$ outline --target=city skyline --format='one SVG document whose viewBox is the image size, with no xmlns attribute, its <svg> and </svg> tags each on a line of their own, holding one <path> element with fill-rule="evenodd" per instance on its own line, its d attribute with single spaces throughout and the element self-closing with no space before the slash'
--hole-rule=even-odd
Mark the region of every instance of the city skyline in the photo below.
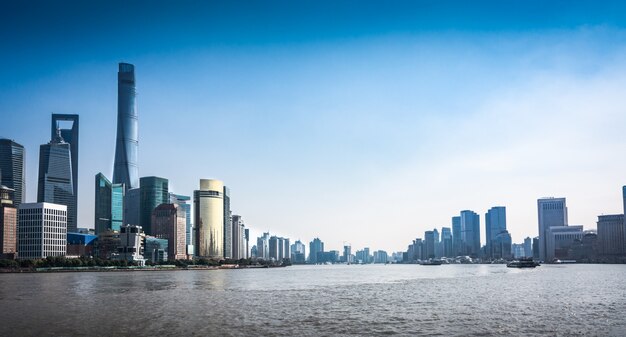
<svg viewBox="0 0 626 337">
<path fill-rule="evenodd" d="M 405 249 L 408 238 L 421 237 L 425 230 L 451 226 L 450 218 L 467 209 L 480 214 L 480 242 L 485 244 L 485 213 L 496 204 L 507 208 L 507 228 L 516 244 L 528 236 L 537 236 L 537 199 L 547 196 L 567 197 L 569 224 L 594 228 L 598 215 L 623 213 L 619 187 L 625 184 L 626 162 L 619 156 L 625 144 L 619 126 L 624 124 L 626 70 L 623 22 L 600 7 L 583 16 L 582 7 L 569 7 L 570 16 L 562 16 L 551 23 L 544 11 L 533 24 L 528 23 L 529 10 L 510 17 L 502 6 L 491 9 L 512 21 L 489 19 L 485 23 L 412 21 L 394 9 L 376 16 L 371 9 L 355 16 L 360 20 L 373 20 L 369 29 L 336 23 L 324 31 L 311 28 L 327 16 L 315 11 L 310 22 L 294 23 L 287 15 L 266 13 L 224 38 L 213 38 L 212 32 L 231 27 L 221 19 L 191 35 L 190 25 L 170 29 L 171 47 L 158 46 L 158 29 L 143 36 L 131 34 L 117 43 L 96 34 L 103 23 L 85 24 L 85 34 L 66 37 L 77 45 L 77 56 L 62 60 L 68 51 L 46 50 L 47 62 L 15 59 L 15 55 L 47 45 L 6 40 L 16 44 L 15 54 L 0 56 L 14 66 L 0 70 L 0 110 L 3 114 L 0 134 L 26 147 L 26 201 L 34 203 L 37 189 L 38 145 L 49 142 L 48 129 L 51 113 L 80 115 L 79 227 L 93 227 L 94 175 L 100 172 L 113 180 L 117 106 L 117 63 L 123 61 L 137 66 L 137 109 L 139 117 L 139 177 L 158 176 L 169 180 L 171 192 L 191 196 L 201 178 L 219 178 L 232 189 L 232 211 L 244 216 L 254 239 L 267 231 L 305 243 L 319 236 L 330 249 L 342 250 L 344 240 L 351 243 L 354 251 L 367 247 L 393 252 Z M 222 13 L 242 24 L 243 18 L 227 6 L 203 8 L 190 22 Z M 20 33 L 25 42 L 37 42 L 36 34 L 47 20 Z M 187 158 L 181 165 L 162 165 L 165 151 Z M 256 23 L 267 23 L 272 15 L 279 22 L 246 38 Z M 282 22 L 290 24 L 296 35 L 271 30 Z M 63 38 L 57 26 L 50 28 L 49 43 Z M 441 16 L 457 15 L 434 5 L 432 12 Z M 183 21 L 175 11 L 165 26 Z M 407 12 L 421 13 L 422 8 L 405 4 Z M 111 50 L 91 49 L 92 43 L 107 45 Z M 348 14 L 340 10 L 330 17 L 347 18 Z M 7 23 L 27 15 L 23 10 Z M 150 17 L 148 10 L 134 26 Z M 81 38 L 93 32 L 93 42 Z M 82 21 L 68 20 L 69 27 Z"/>
</svg>

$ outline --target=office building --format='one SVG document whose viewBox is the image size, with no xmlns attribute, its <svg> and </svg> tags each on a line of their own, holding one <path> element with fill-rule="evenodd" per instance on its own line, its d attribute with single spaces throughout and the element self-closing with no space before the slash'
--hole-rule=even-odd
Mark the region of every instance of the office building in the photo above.
<svg viewBox="0 0 626 337">
<path fill-rule="evenodd" d="M 169 243 L 171 243 L 167 239 L 163 239 L 151 236 L 146 236 L 145 239 L 144 258 L 149 261 L 153 263 L 159 263 L 167 261 L 170 259 L 169 251 L 171 251 Z"/>
<path fill-rule="evenodd" d="M 76 200 L 74 196 L 74 185 L 71 158 L 72 158 L 70 144 L 64 141 L 58 128 L 56 135 L 48 144 L 44 144 L 40 146 L 38 186 L 37 202 L 58 204 L 67 206 L 67 230 L 71 232 L 76 232 L 77 228 L 77 215 Z"/>
<path fill-rule="evenodd" d="M 570 259 L 569 251 L 576 240 L 581 240 L 583 236 L 583 226 L 551 226 L 546 233 L 546 259 L 543 261 L 552 262 L 557 259 Z"/>
<path fill-rule="evenodd" d="M 224 249 L 223 245 L 224 239 L 224 213 L 223 196 L 224 186 L 222 181 L 210 179 L 200 179 L 200 190 L 194 191 L 194 222 L 196 230 L 195 241 L 195 256 L 199 257 L 220 259 L 223 258 Z"/>
<path fill-rule="evenodd" d="M 94 226 L 96 235 L 105 231 L 111 229 L 111 219 L 112 213 L 111 209 L 112 205 L 112 185 L 108 179 L 101 173 L 98 173 L 95 177 L 95 196 L 94 219 Z"/>
<path fill-rule="evenodd" d="M 118 249 L 121 244 L 119 231 L 108 230 L 98 234 L 96 242 L 94 244 L 94 256 L 104 260 L 115 259 L 118 257 Z"/>
<path fill-rule="evenodd" d="M 231 251 L 231 257 L 236 260 L 243 258 L 242 256 L 243 250 L 242 243 L 243 228 L 244 224 L 241 216 L 237 215 L 232 215 L 231 220 L 231 232 L 230 230 L 231 237 L 231 241 L 230 245 Z"/>
<path fill-rule="evenodd" d="M 426 231 L 424 235 L 423 246 L 422 245 L 423 251 L 422 253 L 423 259 L 431 259 L 436 257 L 435 254 L 435 245 L 436 247 L 435 239 L 435 235 L 434 231 Z"/>
<path fill-rule="evenodd" d="M 131 189 L 127 189 L 126 192 L 123 203 L 124 205 L 124 209 L 123 213 L 124 225 L 133 225 L 138 226 L 140 222 L 140 211 L 141 197 L 140 188 L 135 188 Z"/>
<path fill-rule="evenodd" d="M 76 233 L 67 233 L 67 238 L 66 257 L 87 257 L 94 256 L 94 248 L 97 241 L 98 236 L 90 234 Z"/>
<path fill-rule="evenodd" d="M 524 249 L 524 245 L 522 244 L 512 244 L 512 252 L 513 258 L 517 259 L 526 257 L 525 256 Z"/>
<path fill-rule="evenodd" d="M 14 198 L 14 190 L 0 184 L 0 259 L 15 259 L 17 256 L 17 224 L 18 212 L 13 202 Z"/>
<path fill-rule="evenodd" d="M 67 206 L 63 205 L 48 203 L 21 203 L 18 212 L 18 259 L 39 259 L 49 257 L 57 257 L 66 255 L 67 232 Z"/>
<path fill-rule="evenodd" d="M 441 256 L 446 257 L 452 257 L 456 256 L 453 252 L 453 240 L 451 228 L 447 227 L 442 227 L 441 236 Z"/>
<path fill-rule="evenodd" d="M 386 251 L 379 250 L 374 252 L 374 263 L 381 263 L 383 264 L 388 263 L 389 259 L 388 255 Z"/>
<path fill-rule="evenodd" d="M 496 237 L 507 230 L 506 219 L 506 208 L 501 206 L 496 206 L 489 209 L 485 216 L 486 244 L 486 252 L 487 258 L 502 258 L 501 254 L 494 254 L 495 247 L 493 243 Z"/>
<path fill-rule="evenodd" d="M 461 217 L 459 216 L 456 216 L 452 217 L 452 224 L 453 246 L 453 255 L 451 256 L 456 256 L 463 255 L 462 231 L 461 228 Z"/>
<path fill-rule="evenodd" d="M 547 249 L 547 239 L 549 228 L 554 227 L 568 226 L 566 199 L 564 198 L 543 198 L 537 200 L 538 210 L 538 222 L 539 244 L 539 259 L 543 261 L 551 261 L 550 257 L 555 255 L 553 251 L 549 252 Z"/>
<path fill-rule="evenodd" d="M 249 241 L 250 236 L 249 229 L 245 228 L 247 229 L 244 229 L 244 235 L 245 245 L 244 243 L 245 251 L 245 256 L 242 258 L 250 258 L 250 254 Z"/>
<path fill-rule="evenodd" d="M 474 212 L 470 210 L 465 210 L 461 212 L 460 218 L 461 226 L 461 238 L 463 251 L 463 255 L 467 255 L 473 257 L 479 257 L 481 248 L 480 239 L 480 224 L 479 215 Z"/>
<path fill-rule="evenodd" d="M 124 184 L 126 189 L 140 188 L 137 157 L 138 147 L 138 116 L 136 108 L 136 94 L 134 65 L 120 62 L 118 74 L 118 99 L 117 132 L 113 178 L 113 183 Z"/>
<path fill-rule="evenodd" d="M 191 212 L 191 205 L 190 203 L 191 197 L 182 195 L 175 194 L 170 192 L 170 203 L 176 204 L 184 210 L 186 219 L 186 223 L 185 226 L 186 230 L 185 239 L 186 245 L 193 245 L 193 239 L 192 241 L 193 233 L 193 226 L 191 220 L 192 217 Z"/>
<path fill-rule="evenodd" d="M 235 237 L 233 234 L 233 229 L 232 212 L 230 208 L 230 191 L 228 187 L 224 186 L 223 192 L 224 208 L 224 244 L 224 258 L 234 258 L 235 254 L 234 255 L 233 241 Z"/>
<path fill-rule="evenodd" d="M 78 180 L 79 148 L 79 115 L 75 114 L 52 114 L 51 123 L 51 130 L 50 139 L 54 139 L 57 134 L 57 128 L 61 136 L 66 143 L 70 144 L 71 164 L 72 179 L 73 185 L 73 203 L 77 209 L 78 207 Z M 73 228 L 69 225 L 68 223 L 68 228 Z"/>
<path fill-rule="evenodd" d="M 159 239 L 164 239 L 168 241 L 168 248 L 167 253 L 168 258 L 178 260 L 187 259 L 186 248 L 186 214 L 185 209 L 176 204 L 161 204 L 155 208 L 152 214 L 152 227 L 153 236 Z"/>
<path fill-rule="evenodd" d="M 259 258 L 266 260 L 269 259 L 269 242 L 270 234 L 268 233 L 263 233 L 263 236 L 257 238 L 257 253 L 256 257 Z"/>
<path fill-rule="evenodd" d="M 507 230 L 503 230 L 494 237 L 491 241 L 489 254 L 491 259 L 511 259 L 512 255 L 512 239 L 510 234 Z"/>
<path fill-rule="evenodd" d="M 268 256 L 270 260 L 278 261 L 281 257 L 281 250 L 282 250 L 280 246 L 281 242 L 280 238 L 276 236 L 271 236 L 269 239 L 269 256 Z"/>
<path fill-rule="evenodd" d="M 597 238 L 599 246 L 599 252 L 603 255 L 624 255 L 625 251 L 625 244 L 624 214 L 618 214 L 616 215 L 602 215 L 598 216 L 597 227 Z"/>
<path fill-rule="evenodd" d="M 343 250 L 342 262 L 348 263 L 353 263 L 352 259 L 351 250 L 351 246 L 349 245 L 344 245 Z"/>
<path fill-rule="evenodd" d="M 291 262 L 294 264 L 304 264 L 306 261 L 306 246 L 300 240 L 296 240 L 291 246 Z"/>
<path fill-rule="evenodd" d="M 14 190 L 14 199 L 13 203 L 16 208 L 26 199 L 25 195 L 26 191 L 25 186 L 25 151 L 23 146 L 9 139 L 0 139 L 0 184 Z"/>
<path fill-rule="evenodd" d="M 130 264 L 136 264 L 143 267 L 145 264 L 144 252 L 146 235 L 144 233 L 141 227 L 142 226 L 126 225 L 121 227 L 119 235 L 120 245 L 119 243 L 117 259 L 128 261 Z"/>
<path fill-rule="evenodd" d="M 309 263 L 316 264 L 316 263 L 320 263 L 322 262 L 317 260 L 319 255 L 318 253 L 324 253 L 324 244 L 319 238 L 315 238 L 310 242 L 309 247 Z"/>
<path fill-rule="evenodd" d="M 145 234 L 154 236 L 151 223 L 152 217 L 152 213 L 157 206 L 165 203 L 169 203 L 168 179 L 151 176 L 149 177 L 140 177 L 140 215 L 139 222 Z"/>
<path fill-rule="evenodd" d="M 524 257 L 531 258 L 533 257 L 532 248 L 532 240 L 530 237 L 526 237 L 524 240 Z"/>
</svg>

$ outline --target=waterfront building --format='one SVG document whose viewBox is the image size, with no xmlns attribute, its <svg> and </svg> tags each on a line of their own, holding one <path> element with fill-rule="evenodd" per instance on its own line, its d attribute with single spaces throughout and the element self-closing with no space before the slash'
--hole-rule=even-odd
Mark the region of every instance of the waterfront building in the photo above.
<svg viewBox="0 0 626 337">
<path fill-rule="evenodd" d="M 344 245 L 343 255 L 342 258 L 342 262 L 350 263 L 354 262 L 351 259 L 351 246 L 349 245 Z"/>
<path fill-rule="evenodd" d="M 251 249 L 251 256 L 252 258 L 256 258 L 260 257 L 258 255 L 257 245 L 253 245 Z"/>
<path fill-rule="evenodd" d="M 387 252 L 382 250 L 379 250 L 374 252 L 374 263 L 388 263 L 389 259 Z"/>
<path fill-rule="evenodd" d="M 576 239 L 577 240 L 581 240 L 583 235 L 583 226 L 552 226 L 548 228 L 546 239 L 546 259 L 543 261 L 550 262 L 556 259 L 570 259 L 569 251 Z"/>
<path fill-rule="evenodd" d="M 25 202 L 26 197 L 25 196 L 26 191 L 25 186 L 25 151 L 22 145 L 8 139 L 0 139 L 0 184 L 14 190 L 13 204 L 17 209 L 20 203 Z"/>
<path fill-rule="evenodd" d="M 94 223 L 95 233 L 97 234 L 111 229 L 111 217 L 112 213 L 111 209 L 112 205 L 111 201 L 112 197 L 112 189 L 111 183 L 102 173 L 98 173 L 95 177 L 95 196 L 94 219 Z"/>
<path fill-rule="evenodd" d="M 157 206 L 169 202 L 169 196 L 168 179 L 152 176 L 148 177 L 140 177 L 140 216 L 139 221 L 140 225 L 146 234 L 154 236 L 152 229 L 152 213 Z"/>
<path fill-rule="evenodd" d="M 140 221 L 140 212 L 141 194 L 140 188 L 134 188 L 132 189 L 127 189 L 126 192 L 123 203 L 124 205 L 123 217 L 124 221 L 124 225 L 139 225 Z"/>
<path fill-rule="evenodd" d="M 73 185 L 73 203 L 77 210 L 78 206 L 78 180 L 79 148 L 79 115 L 75 114 L 52 114 L 51 123 L 51 130 L 50 139 L 54 139 L 57 134 L 57 128 L 61 136 L 66 143 L 70 144 L 71 164 L 72 179 Z M 69 223 L 68 224 L 68 228 L 73 228 Z"/>
<path fill-rule="evenodd" d="M 597 227 L 597 238 L 599 246 L 599 252 L 604 255 L 624 255 L 625 251 L 625 241 L 624 218 L 624 214 L 617 214 L 615 215 L 602 215 L 598 216 Z"/>
<path fill-rule="evenodd" d="M 525 257 L 524 246 L 523 244 L 512 244 L 512 253 L 514 258 L 517 259 Z"/>
<path fill-rule="evenodd" d="M 434 243 L 434 253 L 436 258 L 440 258 L 442 255 L 440 241 L 440 236 L 439 231 L 435 228 L 433 229 Z"/>
<path fill-rule="evenodd" d="M 461 225 L 461 241 L 462 243 L 463 255 L 467 255 L 472 257 L 476 257 L 480 255 L 481 248 L 480 239 L 480 222 L 478 214 L 470 210 L 461 211 L 460 219 Z"/>
<path fill-rule="evenodd" d="M 306 246 L 300 240 L 296 240 L 291 246 L 291 262 L 294 264 L 304 264 L 306 261 L 305 256 L 306 258 Z"/>
<path fill-rule="evenodd" d="M 224 258 L 234 258 L 234 253 L 233 242 L 236 238 L 236 235 L 233 234 L 233 216 L 232 211 L 230 207 L 230 191 L 228 187 L 224 186 L 223 191 L 224 215 L 224 244 L 223 242 L 224 250 Z"/>
<path fill-rule="evenodd" d="M 97 239 L 94 245 L 94 256 L 106 260 L 113 259 L 117 258 L 118 254 L 118 248 L 121 244 L 119 231 L 114 231 L 109 229 L 104 232 L 102 232 L 97 235 Z"/>
<path fill-rule="evenodd" d="M 17 250 L 18 234 L 17 229 L 18 211 L 13 201 L 15 197 L 14 194 L 15 190 L 0 184 L 0 259 L 13 259 L 17 257 Z"/>
<path fill-rule="evenodd" d="M 407 253 L 407 262 L 415 262 L 423 259 L 424 255 L 423 256 L 424 250 L 424 243 L 422 239 L 420 238 L 416 238 L 408 248 Z"/>
<path fill-rule="evenodd" d="M 74 196 L 74 185 L 72 169 L 70 144 L 64 141 L 58 128 L 56 135 L 48 144 L 44 144 L 40 146 L 38 186 L 37 203 L 53 203 L 67 206 L 67 230 L 74 233 L 77 229 L 77 217 L 76 200 Z"/>
<path fill-rule="evenodd" d="M 200 179 L 200 190 L 194 191 L 194 222 L 196 230 L 195 239 L 195 256 L 199 257 L 220 259 L 223 258 L 224 250 L 223 244 L 224 240 L 224 211 L 223 196 L 224 186 L 222 181 L 210 179 Z"/>
<path fill-rule="evenodd" d="M 243 258 L 241 254 L 243 250 L 241 246 L 242 244 L 241 240 L 242 236 L 242 232 L 243 222 L 241 215 L 232 215 L 230 222 L 231 222 L 231 232 L 230 230 L 231 237 L 231 241 L 230 245 L 232 252 L 231 257 L 236 260 Z"/>
<path fill-rule="evenodd" d="M 282 255 L 283 259 L 289 259 L 291 255 L 290 242 L 289 238 L 281 238 L 283 242 L 282 247 L 283 245 L 283 251 Z"/>
<path fill-rule="evenodd" d="M 67 233 L 67 238 L 66 257 L 80 257 L 82 256 L 89 257 L 94 255 L 94 247 L 97 240 L 98 236 L 90 234 L 76 233 Z"/>
<path fill-rule="evenodd" d="M 459 216 L 456 216 L 452 217 L 452 223 L 453 245 L 453 255 L 451 256 L 456 256 L 463 255 L 462 231 L 461 226 L 461 217 Z"/>
<path fill-rule="evenodd" d="M 445 257 L 454 257 L 453 250 L 453 240 L 451 228 L 447 227 L 442 227 L 441 238 L 441 247 L 442 247 L 441 251 L 442 251 L 441 255 Z"/>
<path fill-rule="evenodd" d="M 18 259 L 37 259 L 51 257 L 66 256 L 67 230 L 67 206 L 57 204 L 42 202 L 44 203 L 24 203 L 20 204 L 18 212 Z"/>
<path fill-rule="evenodd" d="M 491 241 L 488 253 L 491 255 L 490 258 L 495 259 L 510 259 L 512 256 L 512 239 L 510 234 L 507 230 L 503 230 L 494 237 Z"/>
<path fill-rule="evenodd" d="M 524 240 L 524 257 L 530 258 L 533 257 L 532 248 L 532 240 L 530 237 L 526 237 Z"/>
<path fill-rule="evenodd" d="M 276 236 L 271 236 L 269 239 L 269 254 L 268 258 L 271 259 L 275 260 L 279 260 L 281 253 L 280 254 L 281 249 L 279 248 L 280 242 L 279 238 Z"/>
<path fill-rule="evenodd" d="M 139 188 L 139 180 L 137 156 L 138 148 L 138 117 L 136 107 L 136 93 L 134 65 L 126 63 L 119 63 L 118 80 L 118 99 L 117 132 L 113 178 L 113 183 L 124 184 L 126 189 Z"/>
<path fill-rule="evenodd" d="M 309 263 L 315 264 L 317 263 L 321 263 L 321 261 L 318 261 L 319 254 L 317 253 L 324 253 L 324 244 L 319 238 L 315 238 L 310 242 L 309 247 Z"/>
<path fill-rule="evenodd" d="M 146 236 L 145 239 L 144 258 L 154 263 L 159 263 L 163 262 L 168 261 L 171 255 L 168 254 L 171 250 L 169 242 L 167 239 L 159 238 L 151 236 Z"/>
<path fill-rule="evenodd" d="M 244 229 L 245 251 L 245 255 L 242 257 L 246 259 L 250 257 L 249 240 L 250 235 L 249 230 L 248 228 Z"/>
<path fill-rule="evenodd" d="M 315 262 L 321 264 L 328 263 L 337 263 L 339 260 L 339 252 L 335 250 L 334 250 L 326 252 L 324 251 L 317 251 L 315 260 L 318 262 Z"/>
<path fill-rule="evenodd" d="M 539 239 L 540 238 L 536 237 L 532 239 L 532 255 L 533 259 L 539 259 Z"/>
<path fill-rule="evenodd" d="M 554 251 L 548 251 L 548 243 L 549 229 L 552 227 L 560 227 L 568 225 L 566 198 L 542 198 L 537 200 L 538 210 L 538 222 L 539 244 L 539 259 L 545 261 L 550 261 L 555 254 Z"/>
<path fill-rule="evenodd" d="M 363 262 L 367 264 L 368 264 L 372 262 L 372 258 L 370 253 L 370 249 L 369 247 L 365 247 L 363 250 Z"/>
<path fill-rule="evenodd" d="M 435 254 L 435 235 L 434 231 L 426 231 L 424 235 L 423 246 L 422 245 L 423 251 L 422 253 L 423 259 L 431 259 L 436 257 Z"/>
<path fill-rule="evenodd" d="M 170 192 L 170 203 L 176 204 L 184 210 L 185 214 L 185 243 L 187 247 L 187 255 L 193 255 L 193 242 L 192 238 L 193 234 L 193 226 L 191 220 L 192 217 L 191 212 L 191 204 L 189 203 L 192 197 L 181 195 L 175 194 Z"/>
<path fill-rule="evenodd" d="M 118 248 L 118 258 L 121 260 L 125 260 L 131 263 L 136 263 L 141 266 L 145 265 L 144 253 L 145 243 L 145 235 L 141 226 L 130 225 L 126 225 L 121 227 L 119 235 L 120 244 Z"/>
<path fill-rule="evenodd" d="M 153 226 L 152 231 L 155 238 L 167 240 L 168 244 L 167 255 L 168 258 L 178 260 L 187 259 L 186 248 L 186 214 L 185 210 L 177 204 L 161 204 L 155 208 L 152 214 L 151 222 Z"/>
<path fill-rule="evenodd" d="M 500 254 L 495 253 L 496 246 L 495 248 L 493 241 L 496 240 L 496 237 L 507 230 L 506 219 L 506 208 L 502 206 L 496 206 L 489 209 L 485 216 L 486 244 L 486 253 L 487 258 L 502 258 L 502 256 L 495 256 Z"/>
<path fill-rule="evenodd" d="M 111 184 L 111 230 L 119 231 L 124 224 L 124 202 L 126 190 L 124 184 Z"/>
<path fill-rule="evenodd" d="M 265 260 L 269 259 L 269 242 L 270 234 L 268 233 L 263 233 L 263 236 L 257 238 L 257 253 L 256 257 L 258 258 L 265 259 Z"/>
<path fill-rule="evenodd" d="M 570 249 L 571 254 L 570 258 L 579 262 L 598 262 L 598 236 L 596 232 L 592 230 L 585 230 L 583 233 L 582 239 L 578 240 L 574 240 Z M 614 257 L 610 259 L 611 262 L 615 261 L 623 263 L 625 261 L 618 259 L 621 257 Z"/>
</svg>

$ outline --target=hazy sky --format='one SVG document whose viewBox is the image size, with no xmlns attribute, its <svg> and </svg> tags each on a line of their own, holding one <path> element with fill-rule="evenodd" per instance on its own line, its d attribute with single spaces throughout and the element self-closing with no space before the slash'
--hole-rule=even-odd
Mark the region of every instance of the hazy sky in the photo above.
<svg viewBox="0 0 626 337">
<path fill-rule="evenodd" d="M 117 111 L 117 62 L 126 61 L 136 65 L 139 123 L 139 175 L 168 177 L 171 191 L 190 196 L 201 178 L 219 178 L 231 188 L 232 210 L 243 217 L 255 238 L 262 230 L 308 242 L 318 235 L 330 249 L 339 249 L 344 241 L 352 244 L 354 250 L 366 247 L 398 252 L 429 229 L 451 225 L 451 217 L 468 208 L 479 213 L 484 245 L 484 214 L 491 206 L 506 206 L 508 226 L 515 243 L 537 234 L 536 198 L 547 196 L 567 197 L 570 223 L 594 229 L 598 214 L 622 213 L 621 185 L 626 184 L 626 27 L 625 6 L 616 3 L 519 1 L 468 2 L 414 1 L 326 1 L 304 2 L 261 1 L 228 3 L 178 2 L 170 4 L 110 2 L 0 3 L 0 137 L 11 138 L 27 147 L 27 202 L 36 200 L 39 145 L 49 141 L 50 113 L 80 113 L 79 227 L 93 227 L 94 175 L 99 172 L 112 177 Z"/>
</svg>

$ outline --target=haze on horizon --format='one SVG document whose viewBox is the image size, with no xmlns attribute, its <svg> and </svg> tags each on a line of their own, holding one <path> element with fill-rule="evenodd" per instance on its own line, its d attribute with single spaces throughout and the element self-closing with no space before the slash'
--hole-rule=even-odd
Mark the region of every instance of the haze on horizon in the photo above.
<svg viewBox="0 0 626 337">
<path fill-rule="evenodd" d="M 468 208 L 481 215 L 481 238 L 484 245 L 484 213 L 492 206 L 507 206 L 507 225 L 515 243 L 537 235 L 537 197 L 567 197 L 570 223 L 593 229 L 599 214 L 622 213 L 621 185 L 626 184 L 626 141 L 623 130 L 626 120 L 626 30 L 622 3 L 562 2 L 466 2 L 402 1 L 379 3 L 366 1 L 326 2 L 191 2 L 154 4 L 142 1 L 128 2 L 4 3 L 0 4 L 0 62 L 0 135 L 26 146 L 27 202 L 36 200 L 39 145 L 49 142 L 50 113 L 80 114 L 79 227 L 93 227 L 94 177 L 99 171 L 112 178 L 117 104 L 117 62 L 128 62 L 136 65 L 139 124 L 139 175 L 168 177 L 171 191 L 190 196 L 201 178 L 219 178 L 231 189 L 233 213 L 242 215 L 254 238 L 263 231 L 308 242 L 319 236 L 329 249 L 339 249 L 345 241 L 354 247 L 400 251 L 430 228 L 451 227 L 451 217 Z"/>
</svg>

